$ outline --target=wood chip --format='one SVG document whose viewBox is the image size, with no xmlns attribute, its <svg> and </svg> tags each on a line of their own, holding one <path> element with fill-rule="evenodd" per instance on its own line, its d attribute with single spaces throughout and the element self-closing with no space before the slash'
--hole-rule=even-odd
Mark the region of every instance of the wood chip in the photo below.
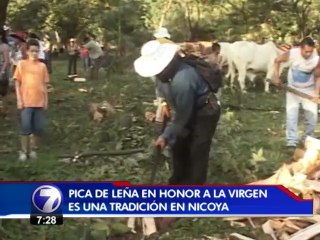
<svg viewBox="0 0 320 240">
<path fill-rule="evenodd" d="M 280 240 L 289 240 L 290 236 L 288 233 L 284 232 L 282 232 L 280 236 Z"/>
<path fill-rule="evenodd" d="M 86 79 L 84 78 L 76 77 L 72 79 L 74 80 L 72 81 L 77 82 L 86 82 Z"/>
<path fill-rule="evenodd" d="M 272 220 L 268 220 L 267 222 L 262 225 L 262 229 L 264 232 L 265 233 L 271 236 L 273 240 L 278 240 L 276 236 L 275 231 L 273 229 L 272 224 Z"/>
<path fill-rule="evenodd" d="M 247 218 L 248 221 L 252 227 L 252 228 L 256 229 L 256 227 L 253 221 L 252 222 L 252 218 Z"/>
<path fill-rule="evenodd" d="M 248 236 L 241 235 L 237 233 L 231 233 L 229 239 L 232 240 L 255 240 L 255 239 L 247 237 Z"/>
<path fill-rule="evenodd" d="M 244 217 L 225 217 L 227 218 L 222 218 L 226 221 L 243 221 L 247 219 Z"/>
<path fill-rule="evenodd" d="M 230 224 L 230 226 L 235 227 L 246 227 L 246 224 L 242 222 L 235 221 L 231 221 Z"/>
<path fill-rule="evenodd" d="M 316 236 L 320 235 L 320 223 L 317 223 L 299 231 L 292 235 L 291 235 L 289 240 L 308 240 Z"/>
<path fill-rule="evenodd" d="M 142 219 L 143 225 L 143 232 L 144 236 L 150 236 L 152 234 L 157 232 L 157 230 L 155 220 L 154 218 L 144 218 Z"/>
</svg>

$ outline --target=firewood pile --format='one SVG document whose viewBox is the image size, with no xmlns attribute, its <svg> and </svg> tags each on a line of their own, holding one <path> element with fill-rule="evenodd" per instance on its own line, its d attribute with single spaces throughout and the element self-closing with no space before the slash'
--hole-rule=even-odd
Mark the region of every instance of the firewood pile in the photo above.
<svg viewBox="0 0 320 240">
<path fill-rule="evenodd" d="M 259 218 L 226 218 L 225 220 L 230 221 L 231 225 L 245 226 L 248 225 L 254 228 L 261 227 L 264 233 L 270 235 L 273 240 L 304 240 L 315 239 L 316 235 L 320 238 L 320 166 L 320 140 L 314 138 L 308 137 L 305 142 L 305 149 L 296 149 L 291 162 L 283 164 L 281 168 L 276 171 L 274 175 L 266 179 L 251 183 L 254 185 L 272 185 L 277 184 L 282 185 L 287 188 L 298 196 L 307 199 L 314 199 L 314 217 L 300 217 L 274 218 L 268 219 L 261 223 L 263 219 Z M 232 238 L 242 240 L 251 239 L 238 234 L 238 238 Z"/>
</svg>

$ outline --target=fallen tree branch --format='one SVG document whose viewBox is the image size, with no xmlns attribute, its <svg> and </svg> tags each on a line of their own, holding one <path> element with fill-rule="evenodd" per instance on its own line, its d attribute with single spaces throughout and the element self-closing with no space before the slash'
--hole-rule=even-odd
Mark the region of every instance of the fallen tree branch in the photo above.
<svg viewBox="0 0 320 240">
<path fill-rule="evenodd" d="M 131 149 L 119 151 L 106 151 L 100 152 L 96 151 L 90 152 L 86 152 L 70 155 L 72 154 L 67 154 L 58 156 L 58 158 L 71 158 L 75 160 L 78 159 L 85 157 L 98 156 L 118 156 L 134 154 L 143 152 L 146 150 L 142 148 L 137 148 L 139 149 Z"/>
<path fill-rule="evenodd" d="M 8 149 L 6 150 L 0 150 L 0 154 L 8 154 L 13 152 L 13 150 Z"/>
<path fill-rule="evenodd" d="M 282 107 L 281 107 L 270 109 L 263 108 L 259 108 L 247 106 L 243 106 L 228 104 L 222 104 L 222 108 L 225 109 L 229 108 L 231 110 L 236 110 L 240 111 L 241 110 L 258 111 L 267 112 L 283 111 L 286 109 Z"/>
</svg>

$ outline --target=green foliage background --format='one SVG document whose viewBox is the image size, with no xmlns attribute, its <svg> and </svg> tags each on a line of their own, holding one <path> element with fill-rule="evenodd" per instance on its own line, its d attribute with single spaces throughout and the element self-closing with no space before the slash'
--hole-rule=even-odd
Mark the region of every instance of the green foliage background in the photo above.
<svg viewBox="0 0 320 240">
<path fill-rule="evenodd" d="M 216 39 L 228 41 L 246 39 L 261 42 L 271 39 L 278 42 L 290 43 L 298 40 L 307 35 L 311 35 L 317 38 L 319 33 L 320 19 L 319 11 L 320 1 L 314 0 L 67 0 L 48 0 L 44 1 L 32 0 L 9 0 L 7 23 L 15 29 L 31 29 L 44 32 L 58 33 L 63 42 L 70 37 L 77 36 L 82 33 L 90 31 L 106 42 L 121 49 L 129 49 L 151 38 L 151 33 L 160 25 L 166 26 L 173 35 L 173 39 L 177 41 L 190 40 L 207 40 Z"/>
<path fill-rule="evenodd" d="M 152 38 L 153 31 L 160 25 L 167 26 L 175 41 L 196 40 L 209 40 L 232 41 L 244 39 L 260 42 L 271 40 L 280 43 L 292 43 L 307 35 L 319 38 L 320 15 L 320 1 L 314 0 L 144 0 L 9 0 L 6 23 L 16 30 L 31 30 L 50 34 L 53 40 L 58 44 L 64 44 L 69 37 L 75 37 L 91 32 L 107 45 L 126 57 L 118 58 L 114 68 L 115 72 L 107 73 L 100 81 L 93 84 L 91 82 L 76 84 L 62 80 L 67 72 L 65 59 L 53 59 L 53 71 L 51 77 L 54 90 L 50 95 L 48 137 L 41 152 L 39 161 L 23 163 L 17 162 L 18 139 L 16 130 L 17 126 L 14 95 L 9 97 L 9 106 L 10 112 L 7 119 L 1 119 L 0 130 L 3 135 L 0 139 L 0 146 L 9 153 L 0 156 L 0 178 L 6 180 L 126 180 L 136 183 L 146 183 L 151 169 L 151 142 L 157 135 L 157 129 L 144 121 L 144 113 L 147 108 L 142 102 L 152 102 L 154 95 L 154 85 L 147 79 L 138 78 L 132 69 L 132 61 L 142 43 Z M 243 183 L 270 176 L 288 157 L 282 148 L 284 144 L 284 95 L 274 92 L 270 95 L 254 91 L 242 97 L 229 90 L 224 90 L 223 97 L 224 111 L 214 141 L 208 174 L 208 183 Z M 124 219 L 67 219 L 63 227 L 32 227 L 27 220 L 0 220 L 0 240 L 67 239 L 98 240 L 103 239 L 111 233 L 126 231 Z M 253 230 L 230 227 L 228 223 L 215 219 L 188 219 L 177 223 L 176 228 L 161 239 L 176 240 L 203 239 L 203 235 L 213 235 L 225 240 L 228 234 L 235 231 L 260 240 L 266 239 L 259 228 Z M 98 151 L 106 151 L 141 147 L 146 149 L 145 153 L 126 157 L 108 157 L 90 158 L 74 163 L 60 161 L 59 154 L 93 150 Z M 106 119 L 100 124 L 93 122 L 88 115 L 89 103 L 106 100 L 115 106 L 120 106 L 120 110 L 115 117 Z M 244 106 L 262 109 L 267 111 L 233 111 L 225 106 L 240 103 Z M 163 166 L 159 173 L 158 182 L 165 183 L 170 173 L 167 166 Z M 77 91 L 80 87 L 94 90 L 88 94 Z"/>
</svg>

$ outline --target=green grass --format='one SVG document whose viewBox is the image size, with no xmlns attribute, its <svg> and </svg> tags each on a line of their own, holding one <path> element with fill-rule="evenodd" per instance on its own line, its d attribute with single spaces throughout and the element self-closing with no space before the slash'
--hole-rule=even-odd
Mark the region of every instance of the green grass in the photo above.
<svg viewBox="0 0 320 240">
<path fill-rule="evenodd" d="M 101 72 L 101 81 L 96 82 L 76 83 L 65 81 L 66 61 L 55 61 L 51 81 L 54 91 L 49 95 L 50 103 L 48 114 L 48 130 L 41 149 L 38 161 L 22 163 L 17 161 L 17 152 L 19 148 L 17 111 L 15 105 L 15 98 L 12 94 L 9 98 L 9 114 L 7 119 L 0 119 L 0 142 L 2 149 L 10 151 L 0 155 L 0 176 L 2 180 L 113 180 L 128 180 L 134 183 L 146 183 L 149 175 L 151 158 L 149 153 L 151 142 L 156 136 L 157 130 L 154 126 L 144 121 L 144 113 L 147 108 L 142 102 L 152 102 L 154 95 L 154 85 L 149 79 L 138 78 L 131 69 L 121 74 Z M 243 110 L 233 111 L 225 109 L 220 122 L 214 141 L 208 174 L 208 183 L 246 183 L 256 179 L 270 176 L 289 156 L 282 148 L 285 144 L 284 127 L 284 111 L 276 112 Z M 28 220 L 3 220 L 0 229 L 0 239 L 8 240 L 59 239 L 100 239 L 104 239 L 107 231 L 115 231 L 115 223 L 123 220 L 104 219 L 102 225 L 90 224 L 98 220 L 80 219 L 65 219 L 65 225 L 54 227 L 36 227 L 30 226 Z M 259 239 L 263 239 L 259 230 L 232 228 L 228 223 L 218 219 L 207 218 L 194 221 L 190 219 L 185 219 L 177 223 L 175 228 L 161 239 L 199 239 L 204 235 L 219 236 L 223 239 L 230 232 L 240 232 Z M 266 109 L 275 109 L 284 108 L 284 96 L 281 92 L 268 94 L 256 92 L 251 92 L 243 96 L 226 90 L 223 95 L 223 105 L 238 105 Z M 122 148 L 146 148 L 146 153 L 122 157 L 92 157 L 73 163 L 59 162 L 58 156 L 62 154 L 72 154 L 83 151 L 104 151 Z M 89 103 L 98 102 L 106 100 L 121 110 L 114 116 L 109 117 L 100 123 L 93 122 L 89 116 Z M 170 174 L 164 166 L 159 175 L 158 183 L 165 183 Z M 93 89 L 92 93 L 81 93 L 78 88 Z M 253 152 L 260 156 L 258 160 L 252 157 Z M 269 134 L 268 129 L 274 132 Z M 131 141 L 125 141 L 129 137 Z"/>
</svg>

